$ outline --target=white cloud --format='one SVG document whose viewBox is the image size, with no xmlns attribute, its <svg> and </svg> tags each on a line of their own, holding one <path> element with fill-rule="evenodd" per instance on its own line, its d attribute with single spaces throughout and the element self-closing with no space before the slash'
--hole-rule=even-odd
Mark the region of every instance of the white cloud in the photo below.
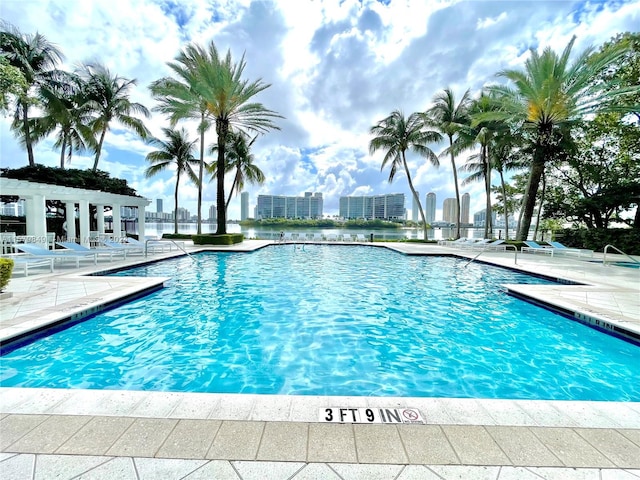
<svg viewBox="0 0 640 480">
<path fill-rule="evenodd" d="M 256 99 L 287 118 L 276 121 L 282 129 L 260 137 L 254 146 L 255 161 L 268 177 L 264 185 L 247 187 L 253 203 L 259 193 L 296 195 L 308 191 L 321 191 L 324 196 L 325 212 L 331 214 L 337 212 L 339 196 L 405 192 L 408 210 L 412 207 L 405 175 L 400 171 L 392 184 L 387 183 L 388 170 L 380 171 L 381 154 L 368 155 L 369 127 L 398 107 L 408 113 L 427 109 L 435 93 L 450 86 L 459 98 L 468 87 L 475 95 L 484 84 L 495 82 L 498 69 L 519 67 L 527 57 L 529 48 L 563 48 L 573 35 L 577 35 L 575 51 L 605 42 L 618 32 L 637 30 L 640 19 L 639 0 L 597 2 L 565 1 L 538 2 L 452 1 L 418 2 L 411 0 L 374 1 L 258 0 L 172 1 L 168 0 L 94 1 L 66 0 L 2 0 L 2 17 L 26 33 L 40 32 L 60 47 L 66 57 L 64 67 L 70 69 L 80 62 L 96 59 L 106 64 L 115 74 L 139 80 L 131 99 L 152 107 L 154 103 L 147 88 L 150 82 L 170 73 L 167 65 L 188 42 L 215 42 L 222 54 L 229 48 L 236 60 L 245 53 L 247 79 L 261 78 L 272 85 Z M 145 159 L 150 147 L 115 123 L 106 138 L 100 167 L 115 176 L 122 175 L 143 197 L 164 199 L 165 210 L 172 208 L 174 181 L 171 171 L 150 179 L 144 178 Z M 410 172 L 422 200 L 430 190 L 438 195 L 438 211 L 444 199 L 455 195 L 449 158 L 442 158 L 440 169 L 409 156 Z M 9 117 L 0 119 L 0 167 L 26 166 L 26 155 L 9 131 Z M 59 165 L 59 154 L 52 149 L 52 141 L 44 141 L 36 146 L 36 161 L 51 166 Z M 180 204 L 195 214 L 197 191 L 185 178 L 180 187 Z M 484 208 L 484 195 L 481 183 L 460 188 L 471 193 L 471 211 Z M 157 112 L 146 124 L 158 136 L 166 122 Z M 91 167 L 91 154 L 73 155 L 72 168 Z M 215 199 L 214 183 L 204 190 L 204 212 Z M 239 218 L 240 200 L 231 200 L 230 218 Z M 193 137 L 197 136 L 194 122 L 184 122 Z M 216 139 L 212 130 L 206 136 L 207 146 Z M 463 164 L 466 155 L 456 161 Z"/>
</svg>

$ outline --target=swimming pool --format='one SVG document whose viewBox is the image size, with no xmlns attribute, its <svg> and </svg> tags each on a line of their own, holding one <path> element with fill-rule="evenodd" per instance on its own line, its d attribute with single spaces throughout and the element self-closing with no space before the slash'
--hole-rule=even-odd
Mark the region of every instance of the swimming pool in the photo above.
<svg viewBox="0 0 640 480">
<path fill-rule="evenodd" d="M 506 283 L 552 283 L 505 269 L 444 257 L 405 256 L 383 248 L 329 245 L 272 246 L 252 253 L 200 253 L 196 261 L 183 257 L 117 273 L 121 275 L 172 276 L 168 287 L 5 354 L 0 365 L 0 383 L 4 386 L 285 394 L 600 400 L 640 400 L 640 387 L 633 379 L 640 377 L 636 346 L 507 295 L 499 286 Z"/>
</svg>

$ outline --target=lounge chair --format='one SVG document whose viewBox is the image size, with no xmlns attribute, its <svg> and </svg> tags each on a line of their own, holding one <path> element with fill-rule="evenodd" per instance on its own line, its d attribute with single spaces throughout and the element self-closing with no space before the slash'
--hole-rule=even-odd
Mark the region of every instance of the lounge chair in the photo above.
<svg viewBox="0 0 640 480">
<path fill-rule="evenodd" d="M 313 241 L 316 242 L 322 242 L 323 240 L 322 234 L 320 233 L 314 233 L 313 237 Z"/>
<path fill-rule="evenodd" d="M 158 251 L 162 253 L 166 250 L 171 252 L 173 245 L 169 242 L 164 242 L 160 240 L 147 240 L 146 238 L 144 242 L 137 239 L 131 237 L 127 237 L 125 245 L 132 245 L 144 249 L 148 252 L 153 252 Z"/>
<path fill-rule="evenodd" d="M 506 250 L 506 246 L 502 244 L 506 241 L 503 239 L 498 239 L 492 242 L 490 239 L 486 239 L 479 242 L 472 243 L 465 248 L 475 249 L 480 250 Z"/>
<path fill-rule="evenodd" d="M 92 251 L 88 252 L 76 252 L 68 250 L 62 251 L 50 250 L 43 248 L 41 244 L 34 244 L 27 243 L 23 244 L 15 244 L 14 247 L 18 250 L 28 254 L 36 258 L 52 258 L 59 261 L 68 260 L 75 260 L 77 268 L 79 268 L 81 260 L 93 260 L 93 264 L 97 264 L 97 254 Z"/>
<path fill-rule="evenodd" d="M 49 272 L 54 273 L 54 258 L 39 258 L 28 255 L 17 254 L 19 255 L 8 255 L 1 258 L 10 258 L 14 263 L 14 273 L 19 269 L 23 271 L 25 277 L 29 276 L 29 270 L 33 268 L 42 267 L 49 267 Z"/>
<path fill-rule="evenodd" d="M 67 250 L 75 252 L 86 253 L 88 252 L 96 254 L 99 257 L 107 257 L 108 255 L 110 261 L 113 260 L 113 256 L 116 255 L 123 256 L 121 257 L 125 258 L 127 253 L 119 249 L 115 249 L 107 247 L 101 248 L 90 248 L 79 244 L 74 242 L 56 242 L 56 244 L 62 247 Z"/>
<path fill-rule="evenodd" d="M 475 240 L 464 242 L 459 243 L 461 244 L 457 244 L 454 246 L 458 246 L 462 248 L 481 248 L 491 242 L 491 239 L 482 239 L 478 240 Z"/>
<path fill-rule="evenodd" d="M 540 245 L 534 241 L 524 241 L 526 246 L 521 248 L 521 252 L 528 252 L 536 254 L 536 253 L 549 254 L 553 257 L 555 249 L 548 247 L 544 247 Z"/>
<path fill-rule="evenodd" d="M 582 256 L 593 257 L 594 251 L 589 249 L 583 249 L 568 247 L 559 242 L 551 241 L 547 242 L 555 249 L 555 254 L 572 254 Z"/>
<path fill-rule="evenodd" d="M 342 241 L 345 242 L 351 242 L 353 240 L 351 235 L 349 234 L 343 234 L 342 237 Z"/>
<path fill-rule="evenodd" d="M 293 242 L 293 237 L 291 233 L 287 232 L 288 233 L 284 233 L 284 234 L 281 238 L 283 243 L 289 242 Z"/>
<path fill-rule="evenodd" d="M 364 234 L 357 234 L 356 237 L 356 241 L 361 242 L 367 242 L 367 240 Z"/>
<path fill-rule="evenodd" d="M 104 245 L 112 249 L 119 250 L 124 252 L 125 258 L 127 254 L 145 254 L 144 247 L 132 245 L 103 239 L 101 242 Z"/>
<path fill-rule="evenodd" d="M 333 233 L 330 233 L 326 235 L 327 241 L 337 241 L 338 237 L 337 238 L 337 234 Z"/>
<path fill-rule="evenodd" d="M 444 246 L 452 246 L 454 247 L 462 244 L 471 242 L 469 239 L 465 238 L 460 238 L 456 240 L 440 240 L 437 244 Z"/>
</svg>

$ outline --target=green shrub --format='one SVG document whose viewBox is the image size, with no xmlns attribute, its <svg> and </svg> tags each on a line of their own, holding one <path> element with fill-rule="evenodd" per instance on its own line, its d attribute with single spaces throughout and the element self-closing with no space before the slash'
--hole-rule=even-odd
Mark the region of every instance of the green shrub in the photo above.
<svg viewBox="0 0 640 480">
<path fill-rule="evenodd" d="M 189 234 L 170 234 L 166 233 L 162 235 L 162 238 L 177 240 L 191 240 L 193 235 Z"/>
<path fill-rule="evenodd" d="M 609 243 L 629 255 L 640 255 L 640 229 L 624 228 L 616 229 L 565 229 L 557 231 L 554 238 L 568 247 L 590 249 L 595 251 L 602 252 L 605 246 Z"/>
<path fill-rule="evenodd" d="M 12 259 L 4 258 L 0 258 L 0 292 L 2 292 L 9 282 L 11 277 L 14 265 L 14 261 Z"/>
<path fill-rule="evenodd" d="M 193 235 L 191 236 L 195 245 L 231 245 L 235 244 L 240 243 L 244 240 L 244 235 L 240 233 L 233 233 L 231 234 L 227 234 L 219 235 L 215 234 Z"/>
</svg>

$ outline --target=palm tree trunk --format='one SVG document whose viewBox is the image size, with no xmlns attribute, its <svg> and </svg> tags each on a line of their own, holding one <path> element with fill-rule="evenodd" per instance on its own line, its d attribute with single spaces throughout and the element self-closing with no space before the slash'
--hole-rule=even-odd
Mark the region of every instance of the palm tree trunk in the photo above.
<svg viewBox="0 0 640 480">
<path fill-rule="evenodd" d="M 407 176 L 407 180 L 414 199 L 417 203 L 424 227 L 424 241 L 428 240 L 427 227 L 426 218 L 418 195 L 414 188 L 406 160 L 404 150 L 402 154 L 403 165 Z"/>
<path fill-rule="evenodd" d="M 455 162 L 455 158 L 453 152 L 451 152 L 451 161 L 453 172 L 455 190 L 456 198 L 456 229 L 454 239 L 460 239 L 460 196 L 458 184 L 458 179 L 456 166 Z M 449 140 L 450 150 L 452 148 L 453 136 L 449 134 Z"/>
<path fill-rule="evenodd" d="M 174 192 L 174 204 L 175 208 L 174 215 L 174 234 L 178 234 L 178 192 L 180 177 L 180 170 L 178 169 L 175 189 Z"/>
<path fill-rule="evenodd" d="M 101 153 L 101 151 L 106 133 L 107 129 L 105 126 L 102 131 L 98 145 L 96 149 L 96 155 L 94 160 L 94 164 L 92 169 L 93 173 L 97 171 L 98 164 Z"/>
<path fill-rule="evenodd" d="M 64 169 L 65 165 L 64 162 L 66 146 L 66 137 L 63 133 L 62 146 L 61 144 L 60 164 L 60 168 L 63 169 Z"/>
<path fill-rule="evenodd" d="M 490 169 L 488 163 L 487 147 L 484 144 L 481 148 L 482 162 L 485 170 L 484 174 L 486 203 L 485 208 L 486 215 L 485 220 L 485 224 L 484 237 L 485 239 L 489 238 L 490 233 L 491 229 L 491 211 L 490 188 Z"/>
<path fill-rule="evenodd" d="M 35 166 L 35 162 L 32 143 L 31 140 L 31 134 L 28 119 L 28 106 L 25 102 L 22 107 L 22 116 L 25 140 L 25 145 L 27 152 L 28 156 L 28 160 L 29 166 Z"/>
<path fill-rule="evenodd" d="M 216 132 L 218 136 L 218 151 L 216 175 L 217 179 L 217 234 L 220 235 L 226 234 L 226 215 L 224 187 L 225 163 L 225 149 L 228 130 L 228 123 L 223 120 L 216 120 Z"/>
<path fill-rule="evenodd" d="M 200 148 L 199 171 L 199 177 L 197 208 L 197 233 L 199 236 L 202 232 L 202 199 L 203 183 L 204 161 L 204 127 L 205 113 L 201 111 L 200 136 Z"/>
<path fill-rule="evenodd" d="M 238 178 L 240 175 L 240 171 L 238 168 L 236 171 L 236 175 L 234 176 L 234 180 L 228 197 L 225 205 L 225 209 L 228 210 L 229 205 L 235 189 L 238 183 Z"/>
<path fill-rule="evenodd" d="M 542 184 L 542 189 L 540 201 L 537 213 L 536 220 L 536 226 L 534 232 L 534 239 L 537 239 L 537 237 L 540 221 L 541 213 L 545 197 L 546 185 L 546 177 L 544 173 L 544 171 L 541 178 Z"/>
<path fill-rule="evenodd" d="M 522 220 L 517 236 L 517 240 L 522 241 L 527 239 L 536 202 L 536 198 L 540 182 L 544 169 L 545 164 L 542 152 L 536 152 L 534 155 L 534 159 L 532 165 L 528 184 L 523 201 Z"/>
<path fill-rule="evenodd" d="M 505 225 L 505 240 L 509 240 L 509 218 L 507 204 L 506 187 L 504 179 L 503 172 L 499 171 L 501 183 L 503 198 L 504 207 Z"/>
</svg>

